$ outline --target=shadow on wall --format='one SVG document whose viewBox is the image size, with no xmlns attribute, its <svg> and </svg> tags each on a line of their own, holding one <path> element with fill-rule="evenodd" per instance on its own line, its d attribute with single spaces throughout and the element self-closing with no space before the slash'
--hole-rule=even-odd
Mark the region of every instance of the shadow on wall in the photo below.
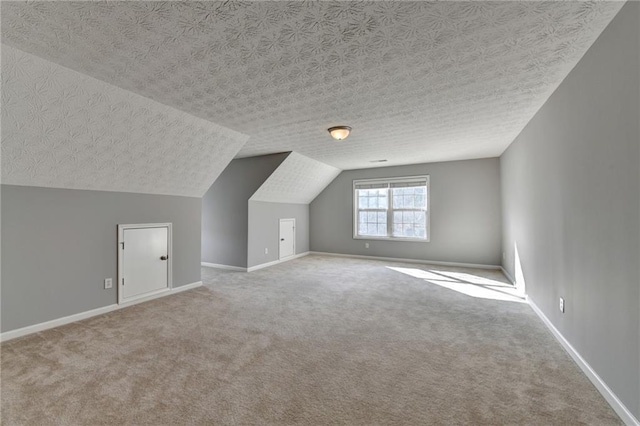
<svg viewBox="0 0 640 426">
<path fill-rule="evenodd" d="M 414 268 L 409 268 L 393 267 L 387 266 L 388 269 L 408 275 L 456 292 L 472 297 L 478 298 L 520 303 L 526 303 L 524 293 L 520 293 L 518 288 L 512 285 L 507 283 L 468 273 L 436 270 L 431 269 L 425 270 Z"/>
</svg>

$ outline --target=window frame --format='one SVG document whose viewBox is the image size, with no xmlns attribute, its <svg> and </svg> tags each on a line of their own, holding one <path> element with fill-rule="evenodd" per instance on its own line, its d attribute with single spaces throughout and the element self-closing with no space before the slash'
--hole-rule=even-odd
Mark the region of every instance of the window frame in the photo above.
<svg viewBox="0 0 640 426">
<path fill-rule="evenodd" d="M 412 176 L 383 178 L 363 179 L 353 180 L 352 190 L 353 240 L 359 240 L 399 241 L 408 242 L 430 242 L 430 200 L 431 196 L 430 191 L 430 175 L 420 175 L 418 176 Z M 421 182 L 426 181 L 425 220 L 426 238 L 406 237 L 393 237 L 393 213 L 394 212 L 391 191 L 391 183 L 402 183 Z M 388 205 L 386 210 L 387 216 L 387 236 L 364 236 L 358 234 L 359 225 L 358 220 L 359 206 L 357 186 L 361 184 L 387 184 L 387 199 Z M 396 211 L 408 211 L 413 209 L 399 209 Z"/>
</svg>

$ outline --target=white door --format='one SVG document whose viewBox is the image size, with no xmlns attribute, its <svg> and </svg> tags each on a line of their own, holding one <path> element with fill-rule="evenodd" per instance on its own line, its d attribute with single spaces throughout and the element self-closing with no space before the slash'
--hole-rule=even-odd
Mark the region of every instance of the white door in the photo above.
<svg viewBox="0 0 640 426">
<path fill-rule="evenodd" d="M 280 219 L 279 233 L 280 237 L 279 246 L 279 259 L 283 259 L 295 255 L 295 219 Z"/>
<path fill-rule="evenodd" d="M 169 275 L 170 271 L 170 225 L 161 226 L 141 225 L 141 227 L 130 227 L 126 225 L 121 225 L 120 241 L 119 288 L 119 301 L 122 302 L 152 295 L 169 289 L 170 285 Z"/>
</svg>

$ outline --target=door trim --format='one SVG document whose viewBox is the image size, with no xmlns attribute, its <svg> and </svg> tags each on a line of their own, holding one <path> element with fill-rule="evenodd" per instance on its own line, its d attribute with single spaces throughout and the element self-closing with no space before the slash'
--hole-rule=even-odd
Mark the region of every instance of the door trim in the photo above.
<svg viewBox="0 0 640 426">
<path fill-rule="evenodd" d="M 296 255 L 296 219 L 294 218 L 281 218 L 280 220 L 279 218 L 278 237 L 279 238 L 278 245 L 278 251 L 279 255 L 277 259 L 282 260 L 288 259 Z M 293 223 L 293 251 L 292 255 L 286 257 L 282 257 L 280 251 L 280 237 L 281 239 L 280 230 L 281 223 L 285 221 L 292 221 Z"/>
<path fill-rule="evenodd" d="M 172 223 L 152 223 L 148 224 L 118 224 L 118 238 L 117 249 L 118 253 L 117 257 L 118 265 L 117 291 L 118 297 L 117 303 L 120 305 L 138 299 L 148 298 L 155 295 L 166 292 L 170 292 L 173 288 L 172 283 L 172 264 L 173 260 L 172 245 Z M 163 228 L 167 227 L 167 248 L 168 252 L 167 277 L 167 288 L 124 299 L 122 286 L 123 272 L 123 254 L 124 230 L 129 229 L 158 228 Z"/>
</svg>

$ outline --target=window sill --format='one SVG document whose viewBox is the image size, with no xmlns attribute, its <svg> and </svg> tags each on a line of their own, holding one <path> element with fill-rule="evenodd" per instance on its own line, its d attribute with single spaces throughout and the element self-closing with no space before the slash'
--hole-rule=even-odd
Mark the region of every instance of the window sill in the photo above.
<svg viewBox="0 0 640 426">
<path fill-rule="evenodd" d="M 429 239 L 412 238 L 390 237 L 378 237 L 362 236 L 354 235 L 353 238 L 355 240 L 364 240 L 381 241 L 404 242 L 409 242 L 428 243 Z"/>
</svg>

